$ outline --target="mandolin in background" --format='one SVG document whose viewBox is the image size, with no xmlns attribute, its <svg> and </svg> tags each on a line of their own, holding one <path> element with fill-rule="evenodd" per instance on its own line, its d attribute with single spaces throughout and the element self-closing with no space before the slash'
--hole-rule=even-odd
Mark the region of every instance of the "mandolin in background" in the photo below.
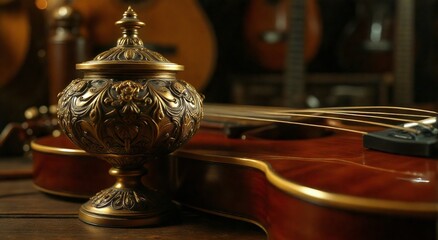
<svg viewBox="0 0 438 240">
<path fill-rule="evenodd" d="M 178 77 L 192 84 L 198 91 L 202 91 L 208 82 L 214 70 L 216 61 L 216 43 L 215 36 L 209 21 L 196 0 L 95 0 L 91 1 L 83 0 L 75 0 L 73 5 L 81 14 L 85 23 L 85 31 L 88 35 L 89 43 L 95 55 L 109 48 L 114 46 L 119 36 L 119 30 L 113 27 L 114 23 L 118 20 L 118 16 L 130 6 L 140 15 L 143 16 L 146 25 L 139 34 L 146 47 L 160 53 L 172 62 L 184 65 L 185 69 L 182 73 L 178 73 Z"/>
<path fill-rule="evenodd" d="M 290 0 L 250 0 L 244 21 L 244 38 L 248 48 L 248 52 L 260 66 L 268 70 L 275 71 L 280 71 L 285 69 L 285 63 L 287 51 L 287 41 L 289 29 L 288 23 L 289 15 L 295 13 L 290 13 L 289 8 Z M 316 0 L 306 0 L 304 31 L 305 32 L 304 57 L 306 64 L 315 57 L 319 48 L 322 36 L 322 24 L 319 7 Z"/>
<path fill-rule="evenodd" d="M 393 62 L 394 46 L 393 42 L 394 36 L 394 2 L 391 0 L 356 0 L 356 14 L 355 19 L 348 23 L 341 38 L 340 42 L 338 55 L 341 68 L 346 71 L 353 72 L 370 72 L 379 73 L 388 72 L 393 69 Z"/>
<path fill-rule="evenodd" d="M 47 103 L 47 90 L 46 53 L 45 49 L 46 43 L 46 24 L 44 16 L 44 12 L 36 3 L 36 1 L 18 0 L 0 0 L 0 129 L 3 129 L 8 123 L 25 121 L 22 113 L 31 106 L 38 105 L 43 105 Z"/>
</svg>

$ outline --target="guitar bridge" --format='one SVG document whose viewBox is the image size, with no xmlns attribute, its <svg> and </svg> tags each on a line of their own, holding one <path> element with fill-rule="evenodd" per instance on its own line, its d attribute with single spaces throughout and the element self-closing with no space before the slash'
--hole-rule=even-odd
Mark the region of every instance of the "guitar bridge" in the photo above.
<svg viewBox="0 0 438 240">
<path fill-rule="evenodd" d="M 436 117 L 423 120 L 418 123 L 407 123 L 402 125 L 403 128 L 416 130 L 415 132 L 401 129 L 389 129 L 376 132 L 368 133 L 363 136 L 363 145 L 367 148 L 390 153 L 426 157 L 431 157 L 437 154 L 437 146 L 438 130 L 436 124 Z"/>
</svg>

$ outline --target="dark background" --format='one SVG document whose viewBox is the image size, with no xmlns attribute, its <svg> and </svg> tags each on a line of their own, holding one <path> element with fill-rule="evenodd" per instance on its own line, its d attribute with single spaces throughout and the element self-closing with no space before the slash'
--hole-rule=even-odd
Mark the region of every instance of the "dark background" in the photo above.
<svg viewBox="0 0 438 240">
<path fill-rule="evenodd" d="M 251 58 L 246 50 L 243 34 L 245 12 L 252 0 L 198 0 L 200 5 L 207 15 L 213 27 L 217 41 L 217 61 L 215 71 L 206 88 L 202 91 L 206 97 L 205 102 L 219 102 L 234 103 L 233 89 L 233 82 L 236 77 L 254 74 L 274 74 L 281 75 L 283 72 L 273 72 L 262 68 Z M 46 15 L 33 7 L 33 1 L 5 1 L 10 2 L 0 6 L 0 13 L 14 7 L 14 2 L 19 2 L 27 7 L 32 18 L 32 41 L 28 55 L 22 69 L 11 83 L 6 86 L 0 87 L 0 130 L 9 122 L 19 122 L 24 120 L 23 113 L 26 108 L 39 105 L 48 104 L 46 61 L 40 50 L 44 50 L 47 33 L 48 29 Z M 438 29 L 437 20 L 437 4 L 435 0 L 417 0 L 415 4 L 415 80 L 414 85 L 415 103 L 437 103 L 438 55 L 436 45 Z M 320 9 L 323 29 L 322 40 L 318 53 L 306 66 L 306 73 L 338 73 L 347 72 L 340 66 L 338 52 L 340 42 L 347 24 L 355 20 L 356 15 L 355 8 L 359 1 L 373 1 L 371 0 L 318 0 L 317 3 Z"/>
</svg>

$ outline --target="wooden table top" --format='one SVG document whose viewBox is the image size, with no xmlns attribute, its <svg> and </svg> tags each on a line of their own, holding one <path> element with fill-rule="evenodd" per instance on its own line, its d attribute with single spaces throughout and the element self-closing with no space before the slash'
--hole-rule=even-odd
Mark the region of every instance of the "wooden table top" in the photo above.
<svg viewBox="0 0 438 240">
<path fill-rule="evenodd" d="M 84 223 L 79 220 L 77 215 L 81 202 L 58 198 L 40 192 L 34 188 L 30 178 L 12 179 L 4 179 L 0 178 L 0 239 L 7 239 L 207 239 L 219 240 L 224 239 L 249 239 L 253 240 L 266 239 L 265 233 L 255 225 L 198 212 L 191 209 L 181 208 L 181 221 L 173 225 L 149 228 L 107 228 L 92 226 Z M 13 169 L 25 170 L 31 167 L 31 160 L 21 159 L 0 158 L 0 174 Z"/>
</svg>

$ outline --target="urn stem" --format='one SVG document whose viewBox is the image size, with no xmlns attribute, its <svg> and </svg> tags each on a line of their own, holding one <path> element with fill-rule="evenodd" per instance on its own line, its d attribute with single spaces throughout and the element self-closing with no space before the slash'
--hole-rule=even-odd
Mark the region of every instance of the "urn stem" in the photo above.
<svg viewBox="0 0 438 240">
<path fill-rule="evenodd" d="M 141 168 L 137 169 L 124 169 L 112 167 L 109 171 L 110 175 L 115 177 L 116 178 L 116 182 L 113 187 L 118 189 L 131 188 L 135 189 L 140 187 L 142 185 L 141 181 L 141 177 L 146 173 L 146 170 Z"/>
</svg>

